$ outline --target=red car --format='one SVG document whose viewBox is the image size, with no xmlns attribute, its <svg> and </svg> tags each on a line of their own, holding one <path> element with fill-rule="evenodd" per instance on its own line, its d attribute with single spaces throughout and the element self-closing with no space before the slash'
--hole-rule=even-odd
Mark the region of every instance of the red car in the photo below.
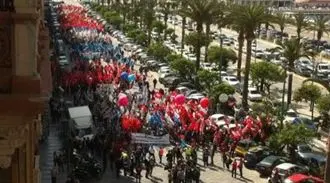
<svg viewBox="0 0 330 183">
<path fill-rule="evenodd" d="M 284 183 L 324 183 L 324 181 L 322 179 L 315 177 L 307 175 L 301 174 L 295 174 L 290 176 L 286 179 L 285 179 Z"/>
</svg>

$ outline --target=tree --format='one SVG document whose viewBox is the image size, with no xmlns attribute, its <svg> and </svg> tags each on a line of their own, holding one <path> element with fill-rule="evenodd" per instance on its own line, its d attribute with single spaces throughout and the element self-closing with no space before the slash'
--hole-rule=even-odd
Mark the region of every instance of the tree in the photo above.
<svg viewBox="0 0 330 183">
<path fill-rule="evenodd" d="M 209 93 L 212 87 L 213 86 L 219 82 L 219 77 L 217 73 L 206 70 L 200 70 L 198 71 L 197 72 L 197 76 L 199 80 L 199 84 L 203 89 L 204 90 L 208 93 Z"/>
<path fill-rule="evenodd" d="M 216 0 L 202 0 L 204 1 L 198 0 L 184 0 L 185 6 L 185 8 L 181 8 L 180 12 L 183 16 L 184 17 L 188 17 L 194 21 L 196 22 L 196 32 L 198 39 L 195 39 L 196 41 L 194 46 L 196 54 L 196 67 L 197 71 L 200 67 L 200 63 L 201 49 L 202 46 L 208 45 L 209 44 L 204 44 L 202 43 L 207 43 L 209 42 L 205 42 L 202 38 L 206 37 L 203 34 L 203 24 L 208 21 L 209 17 L 208 16 L 215 10 L 213 9 L 217 9 L 218 1 Z"/>
<path fill-rule="evenodd" d="M 297 13 L 299 14 L 295 14 L 294 17 L 296 27 L 297 37 L 298 42 L 300 42 L 301 38 L 301 33 L 303 29 L 307 27 L 308 24 L 307 23 L 306 15 L 302 13 Z"/>
<path fill-rule="evenodd" d="M 300 144 L 308 144 L 315 136 L 316 138 L 316 133 L 313 131 L 307 128 L 303 125 L 292 125 L 290 124 L 285 127 L 287 128 L 282 128 L 279 132 L 275 133 L 272 134 L 269 139 L 269 147 L 273 149 L 278 152 L 281 152 L 284 147 L 287 147 L 291 158 L 289 159 L 295 160 L 295 156 L 294 155 L 296 146 Z"/>
<path fill-rule="evenodd" d="M 150 45 L 151 41 L 151 34 L 153 27 L 153 23 L 155 19 L 155 10 L 154 10 L 156 6 L 156 1 L 152 0 L 144 0 L 145 10 L 144 8 L 143 15 L 143 21 L 146 27 L 147 33 L 147 44 Z"/>
<path fill-rule="evenodd" d="M 161 7 L 160 11 L 163 15 L 164 22 L 165 28 L 167 28 L 168 18 L 168 16 L 172 13 L 171 2 L 166 1 L 168 0 L 162 0 L 164 1 L 160 1 L 160 7 Z M 164 40 L 166 40 L 166 36 L 168 35 L 166 31 L 165 30 L 164 36 Z"/>
<path fill-rule="evenodd" d="M 148 48 L 147 50 L 148 54 L 153 55 L 157 60 L 162 62 L 166 61 L 166 56 L 171 53 L 170 52 L 169 48 L 165 47 L 162 43 L 163 42 L 155 42 L 157 43 L 152 43 Z"/>
<path fill-rule="evenodd" d="M 166 28 L 166 26 L 162 23 L 164 22 L 158 21 L 154 21 L 153 23 L 154 31 L 157 32 L 158 36 L 158 40 L 161 40 L 161 34 L 164 33 L 164 32 Z"/>
<path fill-rule="evenodd" d="M 267 22 L 271 21 L 272 17 L 270 14 L 266 13 L 265 9 L 263 6 L 257 5 L 252 5 L 250 6 L 239 6 L 235 8 L 231 15 L 229 15 L 233 17 L 231 21 L 234 22 L 235 25 L 239 25 L 243 28 L 246 41 L 246 58 L 245 71 L 243 87 L 243 94 L 242 105 L 244 109 L 248 109 L 248 93 L 249 79 L 251 60 L 252 42 L 255 38 L 255 31 L 258 27 L 259 25 L 264 24 Z"/>
<path fill-rule="evenodd" d="M 258 85 L 261 92 L 262 91 L 267 91 L 268 94 L 270 94 L 270 86 L 278 82 L 282 82 L 285 80 L 286 76 L 285 70 L 281 68 L 274 64 L 267 62 L 256 62 L 258 63 L 253 63 L 251 66 L 251 79 L 252 79 L 254 83 Z M 265 86 L 265 90 L 264 89 Z"/>
<path fill-rule="evenodd" d="M 284 29 L 287 23 L 287 19 L 285 14 L 281 13 L 277 13 L 275 16 L 275 20 L 274 22 L 280 27 L 281 37 L 281 41 L 283 41 L 283 37 Z"/>
<path fill-rule="evenodd" d="M 283 57 L 284 57 L 286 61 L 285 65 L 285 69 L 287 69 L 292 72 L 294 72 L 295 66 L 294 62 L 300 58 L 304 57 L 309 58 L 304 52 L 304 47 L 302 43 L 300 43 L 299 39 L 291 39 L 287 41 L 284 41 L 286 42 L 280 44 L 280 46 L 283 51 Z M 288 105 L 291 104 L 292 90 L 292 86 L 293 78 L 291 73 L 288 78 L 288 86 L 287 103 Z"/>
<path fill-rule="evenodd" d="M 319 113 L 329 113 L 330 109 L 330 94 L 326 94 L 328 95 L 324 95 L 319 98 L 318 99 L 316 103 L 316 105 L 317 109 L 321 112 Z"/>
<path fill-rule="evenodd" d="M 225 83 L 221 83 L 219 84 L 213 85 L 210 90 L 209 92 L 209 96 L 212 101 L 213 104 L 217 104 L 219 101 L 219 96 L 222 94 L 233 95 L 235 93 L 235 89 L 234 87 L 229 85 Z"/>
<path fill-rule="evenodd" d="M 208 49 L 207 53 L 208 52 L 209 57 L 208 61 L 210 62 L 219 64 L 219 68 L 224 69 L 224 70 L 227 69 L 229 61 L 230 63 L 231 61 L 234 65 L 237 59 L 237 58 L 236 54 L 234 50 L 225 48 L 221 48 L 218 46 L 212 46 Z"/>
<path fill-rule="evenodd" d="M 321 90 L 317 85 L 313 84 L 306 84 L 306 83 L 301 86 L 301 87 L 296 89 L 294 93 L 294 97 L 293 97 L 295 101 L 299 102 L 303 101 L 308 102 L 314 102 L 318 100 L 321 96 L 322 94 Z"/>
<path fill-rule="evenodd" d="M 181 77 L 186 79 L 190 79 L 190 80 L 194 77 L 192 77 L 196 70 L 196 68 L 194 64 L 190 61 L 186 59 L 181 57 L 181 58 L 176 59 L 171 62 L 170 63 L 171 68 L 176 71 L 177 71 L 180 76 Z"/>
<path fill-rule="evenodd" d="M 207 36 L 203 33 L 191 32 L 190 34 L 186 36 L 185 42 L 187 45 L 191 45 L 194 49 L 195 54 L 196 52 L 196 56 L 197 56 L 197 52 L 200 51 L 200 47 L 203 46 L 207 45 L 211 40 L 209 40 Z M 200 63 L 196 61 L 196 68 L 199 68 Z M 197 58 L 196 59 L 197 61 Z"/>
<path fill-rule="evenodd" d="M 122 26 L 123 20 L 119 15 L 114 15 L 112 16 L 111 16 L 107 18 L 106 17 L 106 21 L 107 21 L 111 24 L 117 29 L 120 29 L 121 24 Z"/>
<path fill-rule="evenodd" d="M 322 15 L 323 14 L 314 16 L 314 21 L 312 25 L 312 28 L 315 32 L 316 30 L 317 42 L 317 51 L 319 51 L 319 49 L 321 38 L 322 38 L 324 33 L 328 33 L 330 30 L 329 26 L 327 25 L 330 20 L 330 16 Z"/>
</svg>

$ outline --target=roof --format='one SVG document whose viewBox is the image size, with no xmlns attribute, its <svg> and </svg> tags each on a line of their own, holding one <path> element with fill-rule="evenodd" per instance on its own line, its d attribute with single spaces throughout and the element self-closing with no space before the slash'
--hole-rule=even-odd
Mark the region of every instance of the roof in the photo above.
<svg viewBox="0 0 330 183">
<path fill-rule="evenodd" d="M 91 117 L 92 116 L 85 116 L 87 117 L 82 117 L 74 118 L 75 128 L 78 129 L 83 129 L 90 128 L 92 126 Z"/>
<path fill-rule="evenodd" d="M 70 118 L 75 119 L 73 118 L 87 117 L 91 117 L 92 115 L 88 106 L 81 106 L 79 107 L 73 107 L 68 109 L 69 111 Z"/>
<path fill-rule="evenodd" d="M 286 170 L 290 169 L 297 166 L 297 165 L 290 163 L 283 163 L 281 164 L 276 166 L 276 168 Z"/>
</svg>

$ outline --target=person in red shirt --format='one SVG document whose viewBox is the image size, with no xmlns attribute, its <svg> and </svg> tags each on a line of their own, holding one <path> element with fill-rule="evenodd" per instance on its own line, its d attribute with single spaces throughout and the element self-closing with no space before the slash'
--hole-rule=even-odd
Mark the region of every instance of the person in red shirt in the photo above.
<svg viewBox="0 0 330 183">
<path fill-rule="evenodd" d="M 237 162 L 235 159 L 232 164 L 232 172 L 231 170 L 232 174 L 233 175 L 231 176 L 236 178 L 237 174 Z"/>
<path fill-rule="evenodd" d="M 164 148 L 162 147 L 160 147 L 159 152 L 159 156 L 160 162 L 159 160 L 160 164 L 162 164 L 162 158 L 164 154 Z"/>
</svg>

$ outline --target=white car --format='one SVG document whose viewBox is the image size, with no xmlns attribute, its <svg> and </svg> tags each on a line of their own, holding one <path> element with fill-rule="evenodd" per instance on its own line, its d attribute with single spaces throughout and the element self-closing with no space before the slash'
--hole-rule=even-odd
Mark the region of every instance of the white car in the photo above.
<svg viewBox="0 0 330 183">
<path fill-rule="evenodd" d="M 252 56 L 258 58 L 262 58 L 264 55 L 264 51 L 260 49 L 256 48 L 258 49 L 253 49 L 252 52 Z"/>
<path fill-rule="evenodd" d="M 182 94 L 186 96 L 186 95 L 189 91 L 189 88 L 188 88 L 184 86 L 179 86 L 181 87 L 177 87 L 175 90 L 177 93 Z"/>
<path fill-rule="evenodd" d="M 240 85 L 239 79 L 238 81 L 237 78 L 233 76 L 227 76 L 222 78 L 224 82 L 225 82 L 232 86 L 236 86 Z"/>
<path fill-rule="evenodd" d="M 276 65 L 282 65 L 283 61 L 280 59 L 273 59 L 271 60 L 270 61 L 270 62 Z"/>
<path fill-rule="evenodd" d="M 295 164 L 289 163 L 284 163 L 277 165 L 273 170 L 271 175 L 268 179 L 268 182 L 271 183 L 278 183 L 274 181 L 279 181 L 274 178 L 275 176 L 275 172 L 279 172 L 278 173 L 280 179 L 280 182 L 284 182 L 285 179 L 290 176 L 297 173 L 301 173 L 303 174 L 308 173 L 308 169 L 304 167 Z"/>
<path fill-rule="evenodd" d="M 210 71 L 214 68 L 212 64 L 210 63 L 203 62 L 205 63 L 201 63 L 201 67 L 206 70 Z"/>
<path fill-rule="evenodd" d="M 230 39 L 226 38 L 225 39 L 224 38 L 222 42 L 224 46 L 231 46 L 232 41 Z"/>
<path fill-rule="evenodd" d="M 209 119 L 215 123 L 218 127 L 222 127 L 226 124 L 226 120 L 228 120 L 229 123 L 235 118 L 231 116 L 227 116 L 223 114 L 214 114 L 210 116 Z"/>
<path fill-rule="evenodd" d="M 261 101 L 263 97 L 262 96 L 260 92 L 255 88 L 248 88 L 248 99 L 251 101 Z"/>
<path fill-rule="evenodd" d="M 298 116 L 299 118 L 299 116 L 296 111 L 292 110 L 294 109 L 289 109 L 286 113 L 286 114 L 284 118 L 284 123 L 287 124 L 291 124 Z"/>
<path fill-rule="evenodd" d="M 158 73 L 160 75 L 164 74 L 169 73 L 172 71 L 168 68 L 169 69 L 160 69 Z"/>
<path fill-rule="evenodd" d="M 205 97 L 203 94 L 199 93 L 194 93 L 190 95 L 186 98 L 189 99 L 199 100 Z"/>
</svg>

